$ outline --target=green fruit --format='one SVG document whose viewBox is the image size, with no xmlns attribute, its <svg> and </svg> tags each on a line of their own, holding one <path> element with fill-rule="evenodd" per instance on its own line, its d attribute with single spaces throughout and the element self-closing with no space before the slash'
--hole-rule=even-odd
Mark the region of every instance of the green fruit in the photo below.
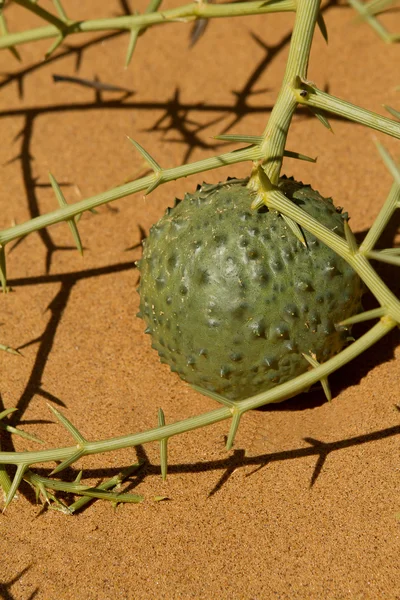
<svg viewBox="0 0 400 600">
<path fill-rule="evenodd" d="M 144 246 L 143 258 L 138 263 L 141 274 L 139 315 L 143 318 L 162 362 L 166 363 L 186 381 L 231 399 L 242 399 L 269 389 L 306 371 L 310 365 L 301 353 L 314 356 L 319 362 L 324 362 L 342 349 L 350 330 L 336 324 L 359 311 L 362 291 L 362 281 L 348 264 L 314 236 L 304 231 L 307 248 L 298 240 L 277 212 L 264 209 L 253 211 L 249 208 L 254 195 L 246 186 L 247 180 L 232 180 L 215 185 L 204 184 L 167 212 L 152 228 Z M 329 199 L 323 198 L 309 186 L 282 177 L 278 186 L 288 198 L 331 230 L 344 237 L 344 218 Z"/>
</svg>

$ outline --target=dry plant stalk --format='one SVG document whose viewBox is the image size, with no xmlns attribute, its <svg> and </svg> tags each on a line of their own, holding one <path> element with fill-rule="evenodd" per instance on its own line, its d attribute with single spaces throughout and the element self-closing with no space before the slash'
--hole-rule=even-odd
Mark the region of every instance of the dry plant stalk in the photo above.
<svg viewBox="0 0 400 600">
<path fill-rule="evenodd" d="M 137 464 L 96 488 L 81 485 L 81 472 L 74 483 L 67 483 L 51 477 L 86 455 L 103 453 L 156 441 L 160 441 L 162 477 L 167 475 L 167 444 L 170 437 L 224 420 L 231 419 L 226 449 L 231 448 L 242 416 L 245 412 L 270 403 L 284 400 L 307 389 L 316 382 L 321 382 L 329 400 L 328 376 L 374 344 L 400 323 L 400 301 L 381 279 L 372 265 L 372 260 L 400 266 L 400 253 L 398 248 L 375 250 L 376 243 L 400 204 L 400 169 L 382 145 L 377 143 L 378 151 L 394 179 L 390 192 L 372 226 L 359 246 L 345 218 L 343 237 L 331 230 L 286 197 L 279 188 L 283 156 L 289 156 L 303 160 L 314 160 L 286 149 L 287 134 L 297 106 L 306 106 L 326 127 L 330 127 L 327 115 L 333 114 L 399 139 L 400 123 L 393 119 L 384 117 L 326 93 L 306 79 L 311 46 L 316 24 L 327 35 L 320 8 L 321 0 L 267 0 L 218 5 L 201 2 L 165 11 L 160 9 L 160 0 L 152 0 L 144 14 L 80 22 L 68 18 L 60 0 L 54 0 L 55 13 L 48 11 L 32 0 L 13 0 L 47 22 L 44 27 L 14 34 L 8 33 L 3 13 L 5 2 L 0 2 L 0 48 L 8 48 L 18 58 L 18 44 L 46 38 L 56 38 L 45 57 L 49 57 L 68 36 L 80 32 L 114 30 L 127 30 L 131 31 L 126 63 L 130 63 L 138 36 L 155 24 L 182 21 L 188 22 L 218 17 L 295 11 L 296 16 L 286 68 L 280 92 L 265 129 L 261 136 L 227 135 L 218 138 L 246 145 L 243 149 L 170 169 L 163 169 L 153 157 L 135 141 L 130 140 L 151 169 L 152 174 L 68 206 L 56 180 L 50 173 L 50 182 L 61 208 L 0 232 L 0 275 L 3 291 L 7 292 L 6 245 L 28 234 L 59 222 L 69 224 L 77 249 L 83 252 L 76 219 L 84 212 L 143 190 L 148 194 L 164 183 L 220 167 L 246 161 L 252 163 L 248 187 L 253 195 L 252 210 L 266 208 L 281 215 L 292 235 L 304 242 L 303 231 L 309 232 L 349 264 L 377 300 L 378 308 L 353 315 L 337 325 L 344 327 L 363 321 L 375 321 L 367 333 L 324 362 L 318 362 L 312 354 L 305 356 L 310 368 L 298 376 L 265 391 L 240 400 L 230 400 L 218 393 L 205 392 L 222 405 L 207 413 L 172 424 L 166 424 L 163 411 L 159 410 L 157 427 L 148 431 L 100 441 L 88 441 L 70 421 L 53 407 L 49 407 L 54 415 L 73 437 L 75 443 L 70 447 L 27 452 L 0 452 L 0 484 L 6 496 L 5 507 L 12 501 L 23 479 L 34 487 L 37 495 L 56 508 L 70 514 L 81 508 L 93 497 L 106 499 L 115 503 L 141 501 L 140 496 L 112 491 L 141 464 Z M 372 0 L 364 4 L 356 0 L 348 1 L 386 41 L 395 41 L 399 37 L 384 30 L 375 16 L 391 4 L 382 0 Z M 58 464 L 46 479 L 31 471 L 32 465 L 54 463 Z M 72 506 L 66 506 L 52 493 L 59 490 L 81 496 Z M 11 433 L 33 438 L 7 424 L 6 417 L 15 409 L 7 409 L 0 414 L 0 426 Z M 11 482 L 5 465 L 14 465 L 17 469 Z M 10 347 L 2 344 L 1 349 L 15 353 Z M 392 116 L 399 117 L 395 109 L 388 109 Z"/>
</svg>

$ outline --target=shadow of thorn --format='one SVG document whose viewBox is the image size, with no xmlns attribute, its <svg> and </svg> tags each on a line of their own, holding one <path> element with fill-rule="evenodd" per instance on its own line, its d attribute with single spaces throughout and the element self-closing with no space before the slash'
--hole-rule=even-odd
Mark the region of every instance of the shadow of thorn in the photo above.
<svg viewBox="0 0 400 600">
<path fill-rule="evenodd" d="M 21 578 L 31 567 L 31 565 L 24 569 L 13 578 L 6 582 L 0 582 L 0 600 L 17 600 L 17 596 L 16 596 L 11 592 L 10 588 L 21 579 Z M 33 600 L 39 592 L 39 588 L 36 588 L 29 596 L 26 600 Z"/>
<path fill-rule="evenodd" d="M 332 442 L 325 442 L 311 438 L 303 438 L 310 446 L 252 456 L 247 456 L 244 449 L 235 449 L 232 455 L 219 460 L 205 461 L 195 463 L 168 465 L 168 476 L 175 474 L 199 473 L 223 471 L 222 476 L 207 496 L 211 497 L 220 491 L 237 469 L 254 466 L 253 470 L 245 475 L 246 478 L 253 475 L 273 462 L 282 462 L 290 460 L 297 460 L 313 456 L 317 459 L 315 467 L 309 486 L 313 487 L 321 474 L 327 458 L 331 453 L 379 441 L 400 435 L 400 424 L 389 428 Z M 130 484 L 131 489 L 135 487 L 148 476 L 155 476 L 160 477 L 160 466 L 150 463 L 145 450 L 141 445 L 136 448 L 138 457 L 146 461 L 141 468 L 134 476 Z M 121 467 L 106 469 L 84 469 L 84 477 L 92 479 L 97 478 L 106 479 L 117 475 Z M 71 468 L 65 471 L 68 480 L 73 481 L 79 472 Z M 34 471 L 43 476 L 48 476 L 48 470 L 39 468 Z"/>
<path fill-rule="evenodd" d="M 243 466 L 259 463 L 258 467 L 250 473 L 245 476 L 248 477 L 254 474 L 272 462 L 278 462 L 286 460 L 290 460 L 312 456 L 317 456 L 317 461 L 310 483 L 310 488 L 313 487 L 322 471 L 324 465 L 328 455 L 336 451 L 345 449 L 389 438 L 400 434 L 400 425 L 391 427 L 381 430 L 375 432 L 333 442 L 324 442 L 311 438 L 303 438 L 311 447 L 295 449 L 256 457 L 246 458 Z"/>
<path fill-rule="evenodd" d="M 49 392 L 43 389 L 42 381 L 46 364 L 52 350 L 57 330 L 62 318 L 63 313 L 67 306 L 71 294 L 75 285 L 79 282 L 90 278 L 103 276 L 137 268 L 135 263 L 131 261 L 92 269 L 56 275 L 47 275 L 10 280 L 10 285 L 14 287 L 30 285 L 40 285 L 48 283 L 60 283 L 60 288 L 49 305 L 50 318 L 43 332 L 39 337 L 27 342 L 19 348 L 27 347 L 35 343 L 39 344 L 32 370 L 23 392 L 16 406 L 18 410 L 10 416 L 10 424 L 16 426 L 22 418 L 30 402 L 35 395 L 39 395 L 60 406 L 65 406 L 64 402 Z M 7 441 L 11 446 L 11 440 Z"/>
</svg>

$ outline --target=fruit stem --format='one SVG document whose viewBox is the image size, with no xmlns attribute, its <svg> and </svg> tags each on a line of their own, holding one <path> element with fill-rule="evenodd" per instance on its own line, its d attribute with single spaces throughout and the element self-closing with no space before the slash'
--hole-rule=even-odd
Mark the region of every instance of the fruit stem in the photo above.
<svg viewBox="0 0 400 600">
<path fill-rule="evenodd" d="M 295 23 L 291 40 L 288 60 L 281 89 L 263 134 L 263 141 L 261 145 L 261 152 L 263 157 L 260 162 L 255 163 L 248 187 L 256 191 L 260 190 L 263 186 L 259 179 L 258 170 L 260 165 L 273 185 L 277 185 L 279 179 L 287 137 L 292 118 L 298 103 L 294 91 L 299 78 L 306 79 L 311 46 L 320 7 L 320 0 L 297 0 Z"/>
</svg>

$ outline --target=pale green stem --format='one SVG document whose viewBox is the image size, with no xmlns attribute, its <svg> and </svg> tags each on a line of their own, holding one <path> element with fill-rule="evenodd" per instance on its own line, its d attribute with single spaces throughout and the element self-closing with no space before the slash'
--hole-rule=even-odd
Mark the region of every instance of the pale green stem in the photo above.
<svg viewBox="0 0 400 600">
<path fill-rule="evenodd" d="M 0 231 L 0 246 L 4 246 L 8 242 L 48 226 L 70 219 L 75 216 L 109 202 L 117 200 L 140 191 L 146 190 L 158 177 L 153 174 L 81 201 L 61 208 L 23 223 L 4 230 Z M 162 170 L 161 174 L 163 183 L 221 167 L 245 161 L 254 161 L 261 157 L 260 147 L 252 147 L 235 152 L 228 153 L 174 168 Z"/>
<path fill-rule="evenodd" d="M 387 134 L 400 140 L 400 123 L 378 114 L 326 93 L 313 86 L 305 84 L 295 90 L 295 94 L 298 102 L 311 107 L 330 112 L 339 116 L 366 126 L 370 128 Z M 305 95 L 301 95 L 302 90 Z"/>
<path fill-rule="evenodd" d="M 298 77 L 306 78 L 311 47 L 316 23 L 320 7 L 320 0 L 297 0 L 296 18 L 291 41 L 288 60 L 282 86 L 278 97 L 263 134 L 264 141 L 261 146 L 263 158 L 262 162 L 265 172 L 274 185 L 278 183 L 288 133 L 291 121 L 297 105 L 297 101 L 293 92 Z M 260 185 L 256 174 L 254 174 L 248 186 L 252 189 L 258 189 Z"/>
<path fill-rule="evenodd" d="M 385 9 L 389 4 L 394 4 L 393 0 L 384 2 L 383 1 L 363 3 L 356 0 L 348 0 L 349 4 L 359 13 L 360 17 L 366 21 L 375 31 L 384 42 L 389 43 L 399 38 L 399 36 L 395 34 L 390 34 L 387 30 L 379 21 L 375 16 L 376 13 Z"/>
<path fill-rule="evenodd" d="M 360 252 L 367 252 L 373 249 L 393 214 L 399 205 L 400 197 L 400 187 L 398 183 L 394 183 L 391 188 L 388 198 L 367 234 L 360 247 Z"/>
<path fill-rule="evenodd" d="M 2 489 L 5 497 L 7 496 L 11 488 L 11 481 L 7 472 L 4 465 L 0 463 L 0 489 Z M 5 415 L 4 411 L 1 416 L 0 414 L 0 419 Z M 0 441 L 0 451 L 1 449 L 1 439 Z M 6 415 L 8 411 L 7 410 Z"/>
<path fill-rule="evenodd" d="M 64 21 L 40 6 L 40 5 L 30 0 L 14 0 L 15 3 L 20 5 L 29 10 L 35 14 L 40 18 L 55 26 L 59 35 L 61 29 L 65 28 L 66 24 Z"/>
<path fill-rule="evenodd" d="M 366 254 L 367 258 L 371 260 L 375 260 L 396 266 L 400 266 L 400 256 L 397 256 L 395 252 L 393 253 L 390 251 L 393 249 L 386 249 L 386 251 L 370 251 Z"/>
<path fill-rule="evenodd" d="M 11 481 L 7 473 L 3 464 L 0 464 L 0 487 L 3 491 L 3 492 L 6 497 L 11 488 Z"/>
<path fill-rule="evenodd" d="M 117 487 L 131 474 L 138 469 L 139 464 L 126 469 L 122 472 L 111 479 L 102 483 L 95 487 L 80 485 L 74 482 L 68 482 L 60 481 L 40 476 L 30 471 L 25 472 L 23 479 L 35 487 L 42 487 L 46 489 L 51 489 L 55 491 L 61 491 L 73 494 L 86 496 L 85 500 L 82 499 L 73 505 L 71 513 L 76 511 L 92 499 L 97 498 L 108 500 L 115 502 L 139 502 L 143 499 L 141 496 L 124 493 L 118 494 L 114 492 L 111 493 L 107 490 Z"/>
<path fill-rule="evenodd" d="M 365 9 L 371 14 L 376 14 L 385 10 L 393 7 L 398 4 L 399 4 L 399 0 L 370 0 L 365 3 Z"/>
<path fill-rule="evenodd" d="M 234 412 L 239 408 L 241 412 L 250 410 L 291 397 L 329 375 L 369 348 L 396 326 L 396 322 L 389 317 L 384 317 L 361 337 L 334 357 L 317 367 L 295 378 L 268 391 L 236 403 L 234 408 L 224 407 L 216 409 L 207 413 L 178 422 L 144 432 L 101 441 L 87 442 L 82 447 L 84 451 L 83 455 L 88 455 L 108 452 L 160 440 L 203 427 L 231 418 Z M 67 460 L 77 452 L 77 445 L 71 447 L 32 452 L 0 452 L 0 463 L 29 466 L 33 464 Z"/>
<path fill-rule="evenodd" d="M 349 263 L 360 276 L 368 287 L 372 292 L 380 303 L 396 321 L 400 323 L 400 305 L 399 301 L 396 297 L 387 287 L 379 277 L 376 272 L 370 264 L 364 252 L 351 252 L 347 241 L 343 239 L 313 218 L 287 198 L 279 190 L 272 190 L 267 194 L 268 202 L 268 206 L 289 217 L 321 240 Z M 392 198 L 389 196 L 385 204 L 389 204 Z"/>
<path fill-rule="evenodd" d="M 69 21 L 66 13 L 60 1 L 61 0 L 53 0 L 54 5 L 57 11 L 60 18 L 65 22 Z"/>
<path fill-rule="evenodd" d="M 224 4 L 209 4 L 205 2 L 194 3 L 180 7 L 158 12 L 153 12 L 140 15 L 133 15 L 75 22 L 68 26 L 67 33 L 71 34 L 87 32 L 114 30 L 128 30 L 146 28 L 156 25 L 183 21 L 191 21 L 201 18 L 219 18 L 294 11 L 296 6 L 294 0 L 273 0 L 269 2 L 258 0 L 259 1 Z M 53 17 L 57 25 L 50 25 L 26 31 L 15 33 L 9 33 L 0 39 L 0 49 L 24 43 L 60 36 L 61 22 L 65 29 L 65 24 L 55 16 Z M 33 5 L 27 0 L 18 0 L 20 4 L 31 10 Z"/>
</svg>

